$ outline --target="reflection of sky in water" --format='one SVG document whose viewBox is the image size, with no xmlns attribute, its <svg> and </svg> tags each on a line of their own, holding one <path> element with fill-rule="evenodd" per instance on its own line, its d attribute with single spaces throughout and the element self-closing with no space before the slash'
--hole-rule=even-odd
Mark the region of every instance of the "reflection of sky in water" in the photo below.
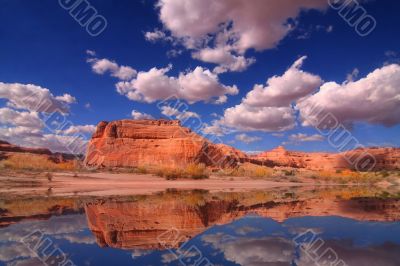
<svg viewBox="0 0 400 266">
<path fill-rule="evenodd" d="M 87 227 L 86 219 L 84 215 L 69 215 L 53 217 L 48 220 L 23 222 L 0 229 L 0 265 L 41 265 L 19 240 L 24 236 L 35 230 L 42 230 L 52 240 L 54 245 L 62 249 L 76 265 L 182 265 L 177 256 L 187 265 L 191 265 L 200 257 L 195 247 L 214 265 L 248 265 L 252 266 L 261 265 L 314 265 L 307 256 L 296 248 L 292 239 L 297 235 L 311 228 L 325 241 L 327 246 L 333 248 L 348 265 L 362 266 L 367 265 L 400 265 L 400 223 L 368 222 L 361 222 L 338 217 L 305 217 L 288 219 L 282 224 L 269 219 L 253 216 L 248 216 L 226 225 L 215 226 L 190 240 L 180 250 L 162 251 L 136 250 L 121 250 L 110 248 L 99 248 L 91 232 Z"/>
</svg>

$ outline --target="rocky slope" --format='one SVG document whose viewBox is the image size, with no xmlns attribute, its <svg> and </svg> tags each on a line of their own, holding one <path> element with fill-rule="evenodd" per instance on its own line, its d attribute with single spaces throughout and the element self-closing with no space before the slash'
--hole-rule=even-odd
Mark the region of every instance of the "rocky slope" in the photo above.
<svg viewBox="0 0 400 266">
<path fill-rule="evenodd" d="M 267 165 L 284 166 L 299 168 L 303 168 L 315 170 L 334 170 L 347 169 L 368 170 L 391 170 L 400 169 L 400 148 L 375 148 L 357 149 L 340 153 L 303 152 L 293 151 L 288 151 L 283 147 L 281 146 L 277 148 L 251 157 L 253 160 L 257 160 L 263 162 Z"/>
<path fill-rule="evenodd" d="M 159 165 L 180 167 L 190 163 L 203 163 L 208 166 L 219 167 L 234 165 L 239 161 L 238 154 L 245 156 L 244 154 L 230 147 L 214 144 L 198 135 L 187 128 L 181 126 L 179 120 L 122 120 L 110 122 L 100 122 L 88 146 L 85 163 L 90 166 L 111 167 L 127 167 Z"/>
</svg>

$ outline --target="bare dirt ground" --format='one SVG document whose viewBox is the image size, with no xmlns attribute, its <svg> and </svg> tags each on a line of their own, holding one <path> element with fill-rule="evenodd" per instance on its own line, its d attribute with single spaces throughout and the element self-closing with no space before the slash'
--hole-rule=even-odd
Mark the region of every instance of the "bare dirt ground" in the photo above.
<svg viewBox="0 0 400 266">
<path fill-rule="evenodd" d="M 0 194 L 28 194 L 33 195 L 47 192 L 53 195 L 117 195 L 140 194 L 149 194 L 164 191 L 168 189 L 173 189 L 188 190 L 199 189 L 213 191 L 245 191 L 253 189 L 266 189 L 278 187 L 312 186 L 321 185 L 314 182 L 290 182 L 286 181 L 280 182 L 262 179 L 255 179 L 248 177 L 232 177 L 212 176 L 208 179 L 202 180 L 167 180 L 163 178 L 151 175 L 123 173 L 81 173 L 77 175 L 73 173 L 52 173 L 50 178 L 44 174 L 28 176 L 24 175 L 6 176 L 0 174 Z"/>
</svg>

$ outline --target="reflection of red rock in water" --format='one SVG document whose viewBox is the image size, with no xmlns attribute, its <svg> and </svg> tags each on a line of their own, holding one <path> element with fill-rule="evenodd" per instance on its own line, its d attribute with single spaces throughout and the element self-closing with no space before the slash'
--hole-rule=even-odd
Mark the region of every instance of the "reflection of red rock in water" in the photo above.
<svg viewBox="0 0 400 266">
<path fill-rule="evenodd" d="M 189 203 L 178 197 L 174 199 L 169 198 L 158 201 L 147 200 L 131 202 L 105 202 L 101 204 L 87 204 L 85 208 L 89 227 L 96 237 L 99 245 L 127 249 L 155 249 L 176 248 L 187 240 L 201 233 L 213 225 L 220 225 L 229 223 L 248 214 L 255 214 L 281 222 L 291 217 L 312 216 L 328 216 L 332 215 L 345 217 L 358 220 L 387 221 L 400 221 L 400 201 L 393 199 L 377 200 L 379 199 L 358 198 L 350 200 L 330 199 L 315 199 L 279 202 L 262 202 L 246 206 L 235 200 L 210 200 L 196 204 Z M 165 237 L 169 232 L 176 233 L 180 237 Z"/>
</svg>

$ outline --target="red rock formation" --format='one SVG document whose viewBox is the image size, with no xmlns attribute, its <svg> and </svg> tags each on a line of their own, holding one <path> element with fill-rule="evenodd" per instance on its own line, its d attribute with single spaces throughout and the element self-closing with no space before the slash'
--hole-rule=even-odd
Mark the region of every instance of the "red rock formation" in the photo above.
<svg viewBox="0 0 400 266">
<path fill-rule="evenodd" d="M 376 148 L 358 149 L 340 153 L 307 152 L 288 151 L 281 147 L 250 157 L 238 150 L 223 144 L 214 144 L 196 134 L 189 129 L 181 126 L 179 120 L 121 120 L 112 122 L 100 122 L 89 144 L 86 156 L 86 164 L 90 166 L 113 167 L 130 167 L 156 165 L 181 166 L 191 163 L 202 163 L 212 167 L 227 167 L 236 166 L 238 162 L 246 162 L 273 167 L 278 166 L 301 168 L 316 170 L 354 169 L 363 171 L 374 170 L 389 170 L 400 169 L 400 148 Z"/>
<path fill-rule="evenodd" d="M 204 163 L 210 166 L 227 166 L 230 164 L 235 164 L 238 160 L 232 157 L 236 154 L 226 155 L 220 145 L 216 145 L 201 137 L 193 132 L 189 129 L 181 126 L 179 120 L 121 120 L 112 122 L 100 122 L 89 144 L 85 161 L 87 165 L 92 166 L 115 167 L 130 167 L 152 165 L 183 166 L 190 163 Z"/>
<path fill-rule="evenodd" d="M 391 170 L 400 169 L 400 148 L 373 148 L 357 149 L 340 153 L 304 152 L 292 151 L 288 151 L 283 147 L 281 146 L 273 150 L 264 152 L 258 155 L 251 157 L 270 165 L 283 166 L 299 168 L 305 168 L 315 170 L 355 169 L 363 171 L 364 170 Z"/>
</svg>

